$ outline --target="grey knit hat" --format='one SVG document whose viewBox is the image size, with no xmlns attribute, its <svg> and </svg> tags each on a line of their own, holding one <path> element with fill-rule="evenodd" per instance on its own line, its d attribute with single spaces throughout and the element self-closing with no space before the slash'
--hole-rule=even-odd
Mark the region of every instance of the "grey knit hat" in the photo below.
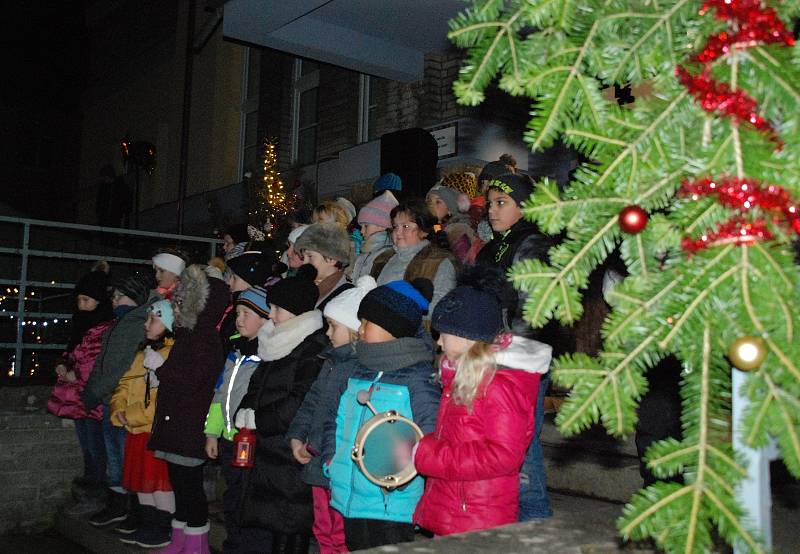
<svg viewBox="0 0 800 554">
<path fill-rule="evenodd" d="M 350 249 L 350 239 L 345 229 L 335 223 L 322 222 L 309 225 L 295 243 L 294 247 L 296 251 L 310 250 L 318 252 L 324 256 L 340 262 L 346 265 L 350 261 L 349 257 Z"/>
</svg>

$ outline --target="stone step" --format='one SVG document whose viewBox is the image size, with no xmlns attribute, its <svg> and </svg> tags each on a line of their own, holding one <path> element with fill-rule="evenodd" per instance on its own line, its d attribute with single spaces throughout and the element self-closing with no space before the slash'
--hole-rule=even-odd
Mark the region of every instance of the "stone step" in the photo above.
<svg viewBox="0 0 800 554">
<path fill-rule="evenodd" d="M 544 453 L 548 488 L 559 491 L 617 502 L 627 502 L 630 498 L 642 485 L 636 448 L 632 437 L 625 440 L 616 439 L 607 435 L 602 427 L 596 426 L 575 437 L 565 438 L 556 428 L 553 414 L 547 414 L 545 418 L 541 436 Z"/>
<path fill-rule="evenodd" d="M 71 517 L 60 511 L 56 518 L 55 529 L 58 533 L 71 541 L 84 547 L 87 551 L 97 554 L 140 554 L 153 551 L 136 546 L 123 543 L 119 540 L 121 535 L 113 531 L 113 525 L 103 528 L 99 528 L 90 524 L 86 518 Z M 212 550 L 220 553 L 225 536 L 224 525 L 212 518 L 211 523 L 211 530 L 209 534 L 209 543 Z"/>
</svg>

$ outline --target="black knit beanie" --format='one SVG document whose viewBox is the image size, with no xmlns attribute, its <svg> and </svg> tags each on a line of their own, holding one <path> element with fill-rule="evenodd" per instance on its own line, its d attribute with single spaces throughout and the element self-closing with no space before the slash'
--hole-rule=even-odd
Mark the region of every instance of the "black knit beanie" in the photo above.
<svg viewBox="0 0 800 554">
<path fill-rule="evenodd" d="M 130 276 L 122 280 L 115 284 L 114 289 L 134 301 L 138 307 L 147 302 L 151 290 L 156 287 L 154 276 L 151 271 L 150 273 L 138 273 Z"/>
<path fill-rule="evenodd" d="M 270 278 L 276 276 L 276 270 L 282 269 L 280 266 L 286 267 L 278 261 L 274 255 L 260 251 L 248 251 L 228 260 L 227 264 L 231 271 L 246 282 L 251 286 L 264 286 Z"/>
<path fill-rule="evenodd" d="M 314 281 L 317 274 L 316 269 L 309 264 L 305 264 L 298 269 L 297 275 L 283 280 L 268 289 L 267 295 L 269 303 L 280 307 L 295 315 L 299 315 L 314 309 L 319 296 L 319 290 Z"/>
<path fill-rule="evenodd" d="M 81 278 L 76 285 L 74 292 L 75 295 L 85 295 L 99 302 L 107 300 L 109 296 L 108 292 L 109 278 L 108 274 L 103 270 L 93 270 Z"/>
<path fill-rule="evenodd" d="M 487 191 L 493 189 L 497 189 L 509 195 L 517 204 L 521 208 L 522 202 L 528 200 L 534 189 L 533 181 L 527 175 L 510 173 L 505 173 L 490 180 L 488 186 Z"/>
<path fill-rule="evenodd" d="M 419 278 L 410 283 L 403 280 L 393 281 L 370 291 L 361 301 L 358 311 L 358 318 L 366 320 L 381 327 L 396 338 L 416 336 L 420 328 L 423 315 L 428 311 L 430 299 L 432 298 L 433 286 L 430 280 Z"/>
</svg>

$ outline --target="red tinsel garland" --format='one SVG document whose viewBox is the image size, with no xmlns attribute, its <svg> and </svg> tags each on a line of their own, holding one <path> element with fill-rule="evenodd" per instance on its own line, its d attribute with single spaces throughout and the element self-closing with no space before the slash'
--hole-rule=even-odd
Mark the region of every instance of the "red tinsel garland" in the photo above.
<svg viewBox="0 0 800 554">
<path fill-rule="evenodd" d="M 706 177 L 693 181 L 684 180 L 680 191 L 681 195 L 691 195 L 694 200 L 702 196 L 716 196 L 721 205 L 745 213 L 755 207 L 782 215 L 782 219 L 777 217 L 775 222 L 788 224 L 800 236 L 800 210 L 786 190 L 774 185 L 764 185 L 756 180 L 731 177 L 716 179 Z M 775 237 L 762 218 L 749 222 L 738 216 L 720 225 L 714 233 L 706 234 L 697 239 L 687 237 L 682 240 L 681 244 L 684 250 L 690 253 L 712 246 L 731 243 L 746 244 L 759 240 L 769 240 Z"/>
<path fill-rule="evenodd" d="M 676 74 L 681 82 L 700 103 L 701 107 L 706 111 L 711 112 L 717 111 L 739 123 L 749 123 L 776 143 L 779 149 L 783 146 L 773 126 L 758 114 L 758 106 L 756 101 L 744 92 L 732 90 L 730 86 L 717 82 L 710 77 L 710 63 L 720 57 L 729 53 L 735 48 L 748 48 L 761 44 L 781 43 L 787 46 L 792 46 L 796 43 L 793 35 L 779 18 L 774 9 L 762 7 L 760 0 L 705 0 L 699 15 L 704 15 L 713 9 L 717 18 L 731 23 L 732 29 L 724 31 L 710 37 L 702 51 L 696 55 L 692 59 L 703 64 L 701 75 L 694 75 L 680 65 L 676 69 Z"/>
<path fill-rule="evenodd" d="M 679 80 L 698 101 L 703 109 L 708 112 L 717 112 L 731 118 L 738 123 L 748 123 L 767 136 L 777 144 L 780 149 L 782 142 L 773 126 L 758 114 L 756 101 L 748 95 L 740 90 L 733 91 L 727 84 L 716 81 L 704 75 L 693 75 L 684 68 L 678 65 L 675 72 Z"/>
<path fill-rule="evenodd" d="M 735 218 L 719 225 L 715 232 L 707 233 L 696 239 L 686 237 L 681 240 L 681 248 L 689 254 L 714 246 L 721 246 L 726 244 L 747 245 L 759 241 L 773 239 L 774 235 L 767 227 L 766 223 L 760 220 L 749 222 L 741 218 Z"/>
<path fill-rule="evenodd" d="M 737 48 L 750 48 L 759 44 L 781 44 L 794 47 L 796 41 L 772 8 L 764 8 L 759 0 L 705 0 L 700 12 L 701 16 L 714 9 L 716 19 L 730 22 L 731 28 L 710 37 L 701 52 L 691 59 L 702 64 L 702 72 L 696 76 L 681 66 L 676 66 L 676 75 L 705 111 L 729 117 L 737 124 L 749 124 L 775 142 L 780 150 L 783 144 L 774 127 L 759 115 L 757 101 L 740 90 L 734 90 L 727 84 L 718 82 L 711 78 L 711 62 Z M 774 185 L 763 185 L 755 180 L 730 177 L 716 180 L 706 177 L 692 182 L 684 181 L 680 193 L 694 197 L 715 195 L 722 205 L 744 213 L 755 207 L 775 213 L 775 223 L 786 223 L 800 236 L 800 216 L 797 205 L 785 189 Z M 749 222 L 739 215 L 719 225 L 715 231 L 694 239 L 686 236 L 681 242 L 682 249 L 691 254 L 708 247 L 726 244 L 747 245 L 757 241 L 774 239 L 774 235 L 763 218 Z"/>
</svg>

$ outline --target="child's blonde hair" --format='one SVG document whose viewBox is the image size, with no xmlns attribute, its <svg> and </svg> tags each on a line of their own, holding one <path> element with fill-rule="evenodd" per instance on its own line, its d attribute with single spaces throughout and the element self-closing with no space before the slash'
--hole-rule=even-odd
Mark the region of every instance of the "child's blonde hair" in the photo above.
<svg viewBox="0 0 800 554">
<path fill-rule="evenodd" d="M 485 391 L 492 379 L 496 370 L 496 359 L 492 344 L 482 341 L 476 341 L 471 347 L 455 361 L 456 371 L 451 390 L 453 400 L 455 404 L 464 405 L 471 411 L 474 400 L 478 394 Z"/>
<path fill-rule="evenodd" d="M 350 221 L 346 212 L 340 205 L 333 201 L 325 201 L 315 208 L 312 215 L 312 222 L 314 223 L 330 221 L 337 224 L 346 229 L 349 225 Z"/>
</svg>

